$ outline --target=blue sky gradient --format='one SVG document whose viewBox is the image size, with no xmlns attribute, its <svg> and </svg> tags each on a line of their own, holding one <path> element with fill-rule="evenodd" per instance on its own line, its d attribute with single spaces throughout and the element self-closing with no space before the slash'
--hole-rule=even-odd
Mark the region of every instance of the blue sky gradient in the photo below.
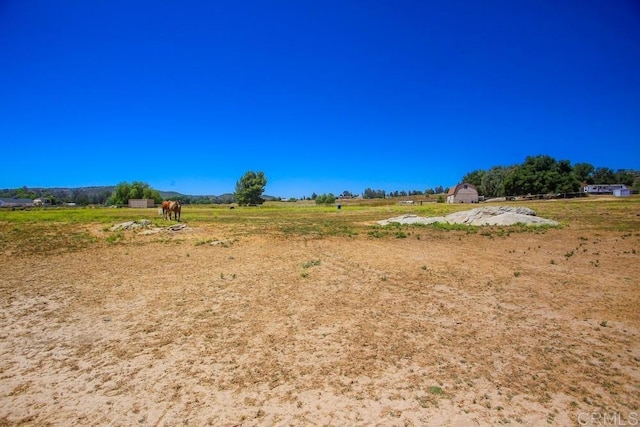
<svg viewBox="0 0 640 427">
<path fill-rule="evenodd" d="M 145 181 L 156 189 L 191 194 L 220 194 L 234 191 L 236 181 L 248 170 L 263 171 L 268 179 L 266 195 L 297 197 L 347 190 L 359 194 L 367 187 L 386 190 L 417 190 L 457 184 L 468 171 L 524 162 L 527 155 L 548 154 L 555 158 L 614 168 L 640 168 L 640 4 L 636 0 L 352 1 L 166 1 L 5 0 L 0 2 L 0 140 L 1 151 L 0 188 L 114 185 L 123 181 Z"/>
</svg>

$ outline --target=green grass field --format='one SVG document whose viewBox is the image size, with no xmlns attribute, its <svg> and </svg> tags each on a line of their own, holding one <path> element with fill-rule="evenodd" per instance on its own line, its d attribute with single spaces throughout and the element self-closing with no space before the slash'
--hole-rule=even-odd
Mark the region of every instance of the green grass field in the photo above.
<svg viewBox="0 0 640 427">
<path fill-rule="evenodd" d="M 268 202 L 259 207 L 238 207 L 231 209 L 226 205 L 184 205 L 181 219 L 191 227 L 219 227 L 236 236 L 254 233 L 320 237 L 333 236 L 406 237 L 415 229 L 429 229 L 432 233 L 456 232 L 465 233 L 478 232 L 478 227 L 437 225 L 426 226 L 414 225 L 380 227 L 376 221 L 404 214 L 415 214 L 421 216 L 441 216 L 483 205 L 453 205 L 441 203 L 428 203 L 412 205 L 400 205 L 395 199 L 373 201 L 341 200 L 341 210 L 334 206 L 318 206 L 310 202 Z M 175 222 L 162 219 L 157 209 L 101 208 L 53 208 L 0 210 L 0 250 L 18 254 L 48 253 L 62 251 L 72 251 L 95 244 L 125 241 L 123 233 L 108 232 L 112 225 L 132 220 L 149 219 L 156 227 L 165 227 Z M 515 202 L 503 203 L 512 206 L 525 206 L 534 209 L 539 216 L 556 220 L 565 228 L 640 233 L 640 196 L 619 199 L 591 197 L 587 199 Z M 483 227 L 482 233 L 488 236 L 505 234 L 505 227 Z M 506 233 L 533 230 L 528 227 L 507 227 Z M 103 235 L 96 234 L 95 230 L 101 230 Z"/>
</svg>

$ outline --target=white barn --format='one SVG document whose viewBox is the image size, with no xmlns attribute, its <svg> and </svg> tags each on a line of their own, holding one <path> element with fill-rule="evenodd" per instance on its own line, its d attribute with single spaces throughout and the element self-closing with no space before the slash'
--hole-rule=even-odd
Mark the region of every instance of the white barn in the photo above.
<svg viewBox="0 0 640 427">
<path fill-rule="evenodd" d="M 467 183 L 462 183 L 450 188 L 447 195 L 446 203 L 478 203 L 479 199 L 477 188 L 473 184 Z"/>
</svg>

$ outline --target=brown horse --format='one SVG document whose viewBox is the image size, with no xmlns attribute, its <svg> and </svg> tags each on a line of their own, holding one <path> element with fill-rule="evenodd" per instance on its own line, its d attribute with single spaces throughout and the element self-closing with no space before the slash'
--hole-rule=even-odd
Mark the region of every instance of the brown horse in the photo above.
<svg viewBox="0 0 640 427">
<path fill-rule="evenodd" d="M 163 217 L 166 221 L 169 211 L 169 209 L 171 202 L 172 201 L 166 200 L 162 202 L 162 209 Z"/>
<path fill-rule="evenodd" d="M 181 203 L 178 201 L 170 201 L 168 208 L 169 218 L 171 221 L 172 213 L 174 214 L 174 218 L 176 221 L 180 221 L 181 211 Z"/>
<path fill-rule="evenodd" d="M 173 216 L 175 220 L 180 221 L 181 211 L 181 203 L 178 201 L 167 200 L 162 202 L 162 206 L 163 218 L 171 220 Z"/>
</svg>

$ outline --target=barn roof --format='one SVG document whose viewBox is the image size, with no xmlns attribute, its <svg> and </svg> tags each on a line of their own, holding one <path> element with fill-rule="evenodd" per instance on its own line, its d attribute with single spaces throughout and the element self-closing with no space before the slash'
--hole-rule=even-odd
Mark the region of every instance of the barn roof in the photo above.
<svg viewBox="0 0 640 427">
<path fill-rule="evenodd" d="M 473 184 L 467 183 L 462 183 L 455 186 L 449 188 L 448 195 L 453 195 L 457 194 L 458 191 L 466 185 L 468 187 L 474 189 L 477 193 L 477 189 Z"/>
<path fill-rule="evenodd" d="M 12 206 L 28 205 L 33 204 L 33 200 L 32 199 L 22 198 L 0 198 L 0 204 L 5 205 L 14 205 Z"/>
</svg>

